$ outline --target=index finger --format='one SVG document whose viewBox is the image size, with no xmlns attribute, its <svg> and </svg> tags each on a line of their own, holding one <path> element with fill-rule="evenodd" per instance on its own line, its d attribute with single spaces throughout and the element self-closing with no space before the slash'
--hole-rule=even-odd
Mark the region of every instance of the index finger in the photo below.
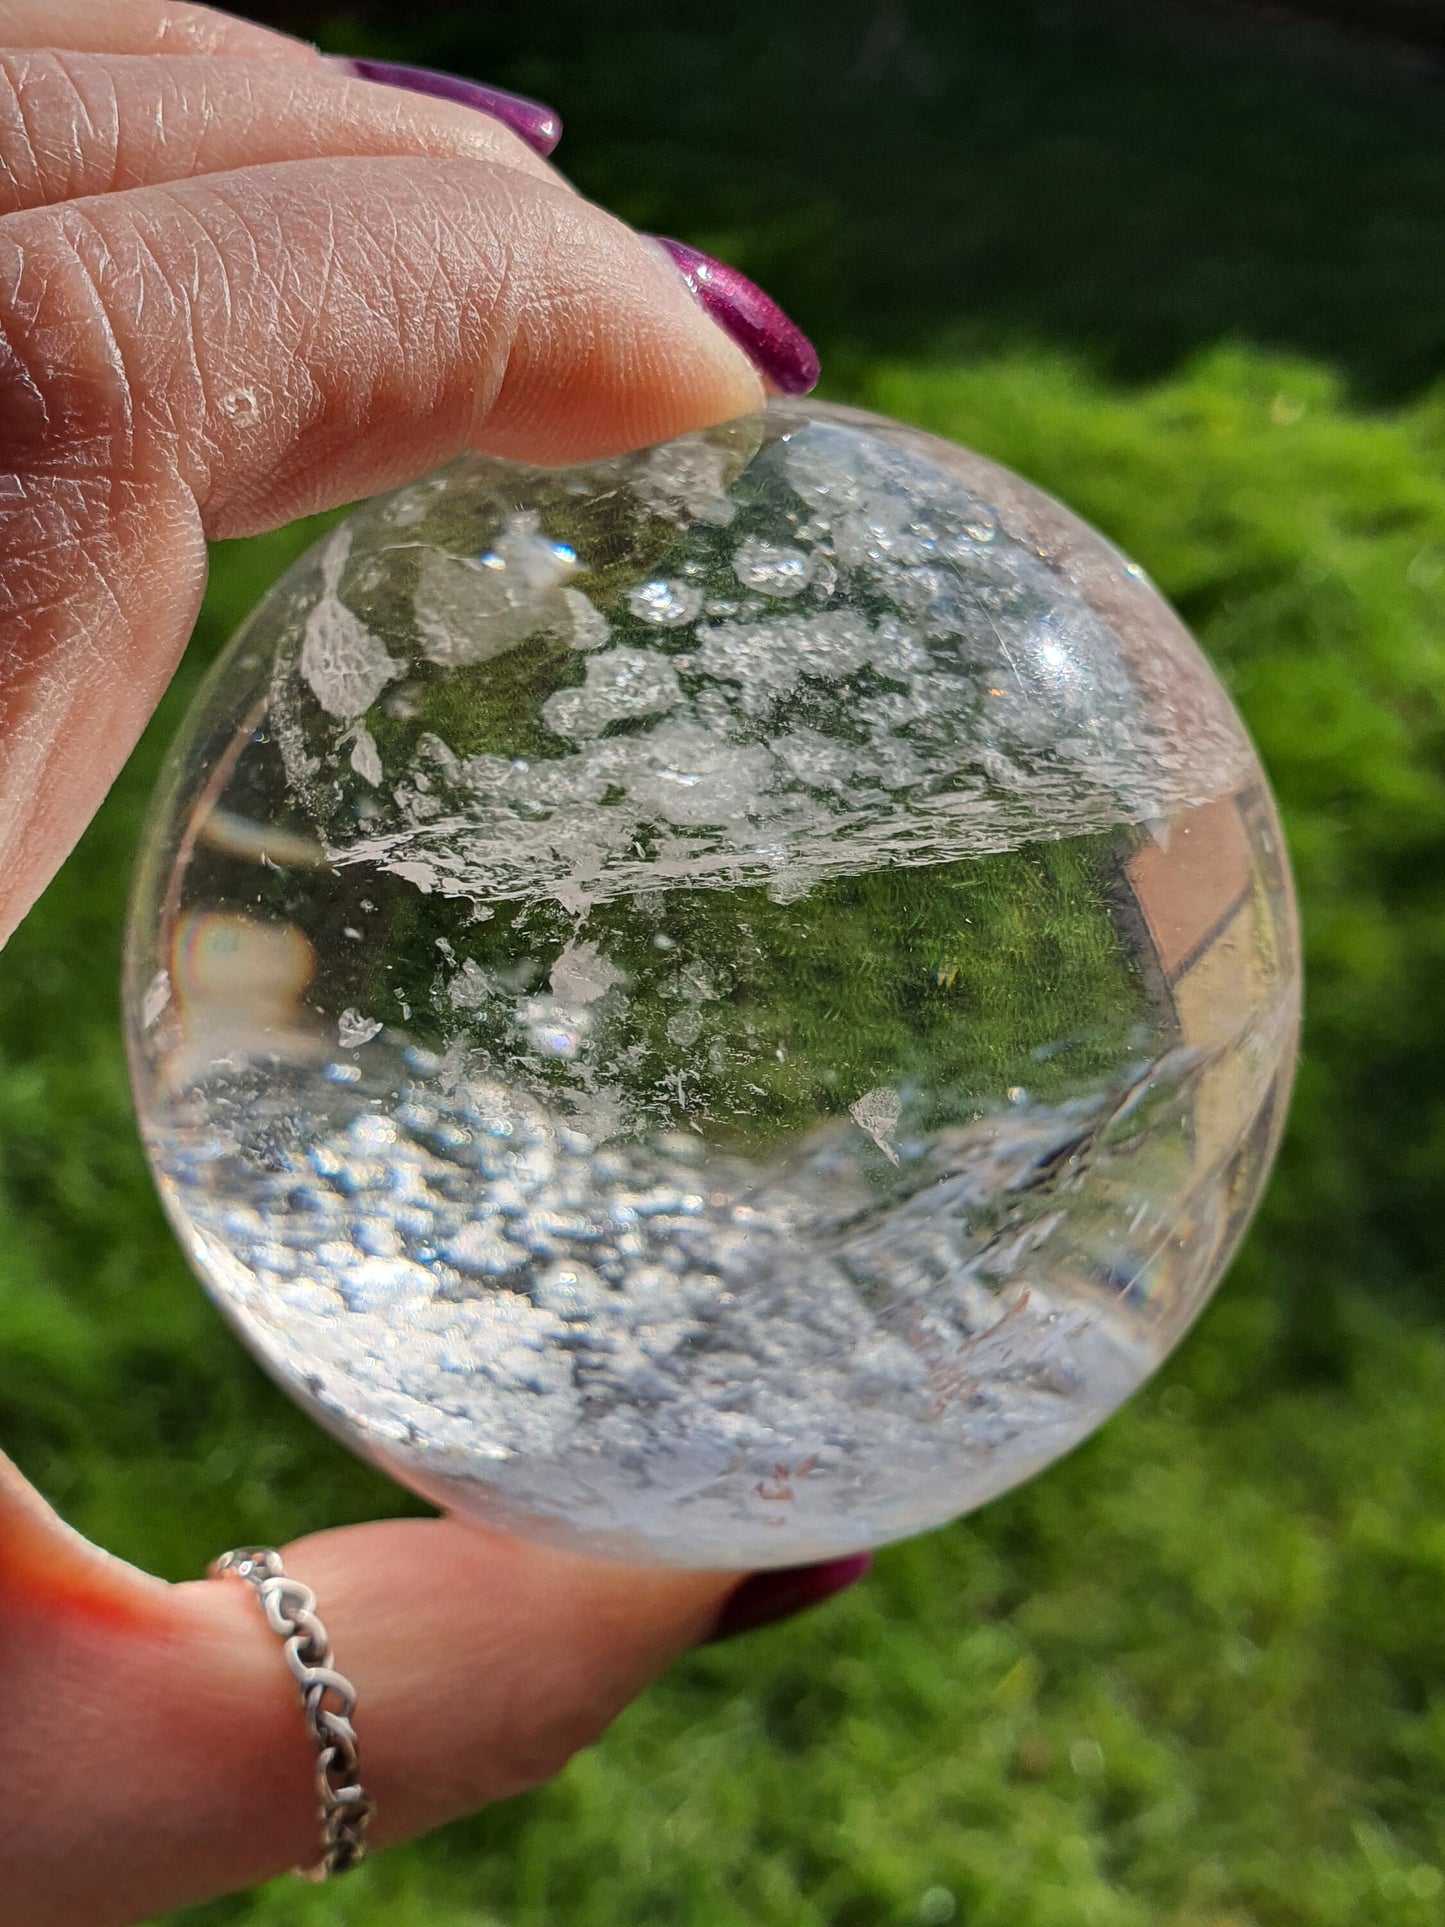
<svg viewBox="0 0 1445 1927">
<path fill-rule="evenodd" d="M 661 251 L 562 187 L 483 161 L 391 158 L 286 162 L 92 198 L 0 218 L 0 404 L 7 474 L 0 481 L 0 934 L 7 936 L 92 814 L 170 677 L 195 617 L 205 576 L 202 537 L 246 534 L 395 485 L 470 447 L 533 462 L 564 464 L 647 444 L 755 410 L 765 393 L 759 376 Z"/>
</svg>

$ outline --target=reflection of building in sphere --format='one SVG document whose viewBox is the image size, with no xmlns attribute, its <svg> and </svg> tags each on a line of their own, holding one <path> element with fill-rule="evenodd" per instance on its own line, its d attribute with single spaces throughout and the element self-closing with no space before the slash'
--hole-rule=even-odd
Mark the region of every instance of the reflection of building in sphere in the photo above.
<svg viewBox="0 0 1445 1927">
<path fill-rule="evenodd" d="M 1205 804 L 1169 826 L 1159 841 L 1145 844 L 1128 864 L 1128 876 L 1173 1003 L 1180 1041 L 1216 1058 L 1196 1083 L 1194 1109 L 1195 1152 L 1202 1164 L 1213 1165 L 1234 1147 L 1239 1117 L 1257 1103 L 1258 1094 L 1241 1088 L 1254 1059 L 1236 1047 L 1266 997 L 1269 978 L 1278 968 L 1259 879 L 1261 867 L 1280 875 L 1279 852 L 1258 791 Z"/>
</svg>

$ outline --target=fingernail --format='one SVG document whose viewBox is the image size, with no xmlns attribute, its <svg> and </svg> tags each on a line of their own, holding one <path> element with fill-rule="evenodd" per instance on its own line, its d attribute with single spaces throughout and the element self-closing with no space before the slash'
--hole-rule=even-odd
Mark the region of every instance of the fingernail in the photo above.
<svg viewBox="0 0 1445 1927">
<path fill-rule="evenodd" d="M 708 1643 L 716 1642 L 785 1620 L 820 1604 L 857 1582 L 869 1571 L 873 1562 L 872 1553 L 863 1553 L 815 1565 L 757 1573 L 744 1580 L 726 1601 Z"/>
<path fill-rule="evenodd" d="M 441 71 L 357 57 L 335 57 L 331 64 L 353 77 L 442 99 L 479 111 L 503 123 L 544 157 L 556 148 L 562 133 L 561 119 L 553 110 L 529 98 Z"/>
<path fill-rule="evenodd" d="M 737 343 L 774 388 L 791 397 L 806 394 L 816 385 L 821 370 L 817 353 L 811 342 L 763 290 L 734 268 L 674 239 L 653 237 L 675 265 L 704 309 Z"/>
</svg>

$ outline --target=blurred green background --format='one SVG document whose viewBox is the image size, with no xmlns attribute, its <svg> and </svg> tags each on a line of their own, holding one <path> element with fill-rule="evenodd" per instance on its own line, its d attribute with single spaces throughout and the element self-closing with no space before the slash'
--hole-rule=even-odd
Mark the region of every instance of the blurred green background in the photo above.
<svg viewBox="0 0 1445 1927">
<path fill-rule="evenodd" d="M 568 120 L 560 158 L 583 188 L 634 221 L 733 258 L 770 287 L 821 343 L 826 388 L 969 442 L 1060 494 L 1144 563 L 1193 625 L 1242 706 L 1279 791 L 1303 894 L 1309 979 L 1305 1057 L 1288 1141 L 1261 1217 L 1222 1294 L 1161 1378 L 1072 1459 L 975 1518 L 881 1557 L 873 1580 L 815 1617 L 688 1660 L 553 1787 L 382 1859 L 325 1895 L 290 1882 L 174 1917 L 172 1927 L 551 1927 L 945 1927 L 1426 1927 L 1445 1918 L 1445 659 L 1445 88 L 1429 70 L 1316 37 L 1098 0 L 723 0 L 712 6 L 555 4 L 393 9 L 305 22 L 331 46 L 450 67 L 542 96 Z M 82 847 L 10 948 L 0 980 L 0 1440 L 72 1521 L 115 1551 L 174 1577 L 195 1575 L 216 1549 L 406 1505 L 309 1427 L 253 1369 L 190 1281 L 153 1201 L 129 1115 L 115 993 L 126 878 L 157 757 L 208 657 L 312 530 L 222 547 L 196 643 L 159 720 Z"/>
</svg>

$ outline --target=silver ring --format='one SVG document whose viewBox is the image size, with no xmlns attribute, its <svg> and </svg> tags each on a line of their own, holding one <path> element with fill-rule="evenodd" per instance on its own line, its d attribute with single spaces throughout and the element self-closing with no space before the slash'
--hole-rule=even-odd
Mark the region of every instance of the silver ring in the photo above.
<svg viewBox="0 0 1445 1927">
<path fill-rule="evenodd" d="M 352 1720 L 357 1698 L 354 1686 L 334 1665 L 326 1629 L 316 1613 L 316 1597 L 309 1587 L 285 1574 L 280 1554 L 273 1548 L 243 1548 L 225 1552 L 209 1567 L 209 1577 L 237 1577 L 253 1587 L 270 1629 L 283 1640 L 285 1660 L 298 1686 L 307 1729 L 317 1750 L 316 1780 L 321 1828 L 321 1853 L 315 1864 L 293 1870 L 310 1881 L 320 1882 L 357 1866 L 366 1855 L 366 1830 L 376 1805 L 361 1785 L 358 1743 Z"/>
</svg>

